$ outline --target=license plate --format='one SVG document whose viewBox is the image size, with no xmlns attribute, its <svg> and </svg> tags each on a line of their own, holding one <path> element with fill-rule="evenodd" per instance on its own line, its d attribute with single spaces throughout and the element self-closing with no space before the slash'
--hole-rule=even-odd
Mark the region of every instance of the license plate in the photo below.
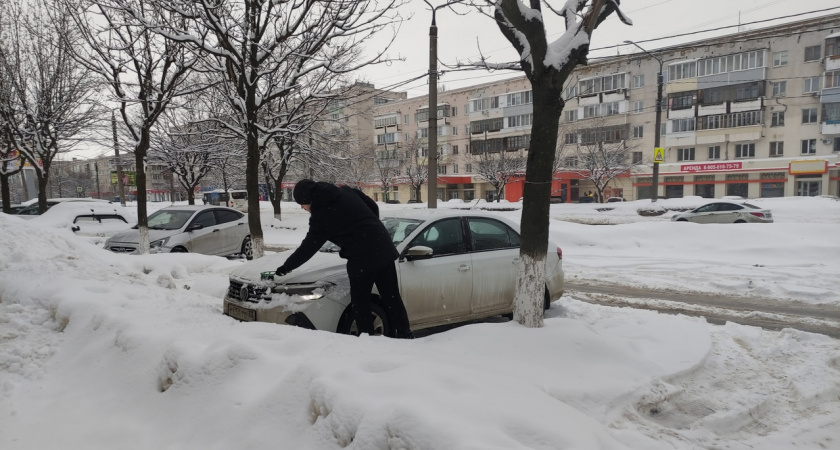
<svg viewBox="0 0 840 450">
<path fill-rule="evenodd" d="M 238 306 L 231 303 L 227 304 L 227 310 L 226 314 L 236 319 L 243 321 L 256 321 L 256 311 Z"/>
</svg>

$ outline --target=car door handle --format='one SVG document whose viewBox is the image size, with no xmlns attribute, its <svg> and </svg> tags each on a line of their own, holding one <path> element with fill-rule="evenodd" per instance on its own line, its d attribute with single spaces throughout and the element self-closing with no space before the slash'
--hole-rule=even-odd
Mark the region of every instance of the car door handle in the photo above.
<svg viewBox="0 0 840 450">
<path fill-rule="evenodd" d="M 458 270 L 461 272 L 465 272 L 470 270 L 472 268 L 468 265 L 464 264 L 458 267 Z"/>
</svg>

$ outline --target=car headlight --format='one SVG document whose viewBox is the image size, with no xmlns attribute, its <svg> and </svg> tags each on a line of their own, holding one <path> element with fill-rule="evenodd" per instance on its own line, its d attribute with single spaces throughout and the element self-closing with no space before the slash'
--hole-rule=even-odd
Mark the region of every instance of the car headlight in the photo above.
<svg viewBox="0 0 840 450">
<path fill-rule="evenodd" d="M 168 242 L 169 238 L 170 237 L 168 237 L 154 241 L 150 243 L 150 251 L 155 251 L 159 252 L 164 245 Z"/>
<path fill-rule="evenodd" d="M 305 301 L 312 301 L 320 299 L 325 296 L 327 291 L 332 285 L 327 283 L 304 283 L 302 284 L 289 284 L 277 286 L 272 289 L 272 292 L 276 294 L 284 294 L 297 297 Z"/>
</svg>

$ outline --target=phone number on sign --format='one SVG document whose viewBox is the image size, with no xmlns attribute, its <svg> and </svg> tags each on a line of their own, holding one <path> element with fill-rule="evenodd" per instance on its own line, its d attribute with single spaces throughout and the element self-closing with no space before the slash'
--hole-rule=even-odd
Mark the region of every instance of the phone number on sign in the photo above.
<svg viewBox="0 0 840 450">
<path fill-rule="evenodd" d="M 742 163 L 738 162 L 733 162 L 731 163 L 721 163 L 705 164 L 701 164 L 681 165 L 681 171 L 686 172 L 711 171 L 718 170 L 725 170 L 742 169 Z"/>
</svg>

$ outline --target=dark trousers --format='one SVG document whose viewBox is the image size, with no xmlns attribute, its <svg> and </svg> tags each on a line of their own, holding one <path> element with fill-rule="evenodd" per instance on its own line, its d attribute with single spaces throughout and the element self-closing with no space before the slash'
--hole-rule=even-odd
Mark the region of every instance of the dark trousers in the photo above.
<svg viewBox="0 0 840 450">
<path fill-rule="evenodd" d="M 360 270 L 352 261 L 348 261 L 348 273 L 353 274 L 349 276 L 350 286 L 351 305 L 354 311 L 357 329 L 359 333 L 373 334 L 373 319 L 371 313 L 371 294 L 373 285 L 375 284 L 381 297 L 384 308 L 390 322 L 392 330 L 392 337 L 405 337 L 411 333 L 406 310 L 400 294 L 396 269 L 393 261 L 389 261 L 377 269 Z"/>
</svg>

